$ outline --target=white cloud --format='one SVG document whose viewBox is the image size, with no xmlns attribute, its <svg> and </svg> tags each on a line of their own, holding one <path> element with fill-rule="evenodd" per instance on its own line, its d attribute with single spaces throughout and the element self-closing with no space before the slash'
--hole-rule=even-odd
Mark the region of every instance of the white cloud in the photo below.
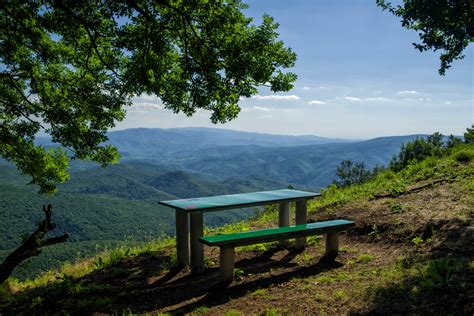
<svg viewBox="0 0 474 316">
<path fill-rule="evenodd" d="M 274 116 L 270 115 L 265 115 L 263 116 L 262 117 L 262 118 L 269 119 L 270 119 Z"/>
<path fill-rule="evenodd" d="M 390 99 L 383 97 L 370 97 L 363 99 L 366 101 L 379 101 L 381 102 L 390 101 Z"/>
<path fill-rule="evenodd" d="M 365 102 L 389 102 L 394 101 L 396 100 L 384 97 L 360 97 L 347 96 L 343 97 L 336 97 L 333 99 L 338 100 L 343 100 L 347 101 L 360 103 Z"/>
<path fill-rule="evenodd" d="M 307 103 L 310 105 L 317 105 L 326 104 L 326 102 L 318 100 L 313 100 Z"/>
<path fill-rule="evenodd" d="M 295 95 L 270 95 L 266 96 L 256 95 L 257 96 L 252 96 L 253 99 L 260 100 L 285 100 L 287 101 L 298 100 L 302 99 L 299 96 Z"/>
<path fill-rule="evenodd" d="M 444 104 L 448 105 L 453 103 L 450 101 L 446 101 L 445 100 Z"/>
<path fill-rule="evenodd" d="M 158 97 L 154 95 L 149 95 L 143 94 L 139 96 L 132 98 L 132 104 L 129 110 L 129 112 L 145 112 L 164 109 L 164 107 L 161 101 Z"/>
<path fill-rule="evenodd" d="M 410 95 L 417 94 L 420 92 L 413 90 L 405 90 L 401 91 L 398 91 L 397 94 L 402 95 Z"/>
<path fill-rule="evenodd" d="M 145 112 L 159 110 L 164 109 L 164 106 L 160 104 L 150 103 L 135 103 L 130 107 L 129 112 Z"/>
<path fill-rule="evenodd" d="M 270 111 L 270 109 L 266 107 L 254 106 L 253 105 L 253 109 L 257 110 L 258 111 L 262 111 L 266 112 Z"/>
<path fill-rule="evenodd" d="M 306 90 L 310 90 L 310 87 L 305 86 L 301 89 Z"/>
</svg>

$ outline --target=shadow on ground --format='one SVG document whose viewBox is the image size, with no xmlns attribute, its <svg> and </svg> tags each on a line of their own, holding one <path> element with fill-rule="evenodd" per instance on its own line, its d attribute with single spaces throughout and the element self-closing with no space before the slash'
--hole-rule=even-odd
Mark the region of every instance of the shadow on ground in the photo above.
<svg viewBox="0 0 474 316">
<path fill-rule="evenodd" d="M 0 305 L 0 314 L 60 314 L 67 313 L 76 314 L 96 312 L 115 313 L 121 314 L 125 311 L 144 312 L 159 310 L 180 314 L 192 311 L 200 306 L 210 307 L 222 304 L 232 299 L 244 296 L 250 292 L 277 284 L 284 283 L 294 278 L 302 278 L 316 275 L 326 270 L 342 267 L 341 263 L 323 257 L 314 265 L 301 267 L 292 261 L 300 252 L 283 250 L 275 247 L 250 258 L 245 258 L 236 262 L 236 270 L 244 271 L 246 277 L 242 280 L 228 284 L 219 283 L 219 272 L 217 267 L 209 268 L 201 275 L 191 275 L 188 269 L 171 268 L 164 273 L 162 267 L 170 265 L 171 260 L 169 256 L 162 254 L 153 254 L 143 255 L 121 261 L 79 279 L 66 279 L 62 282 L 48 285 L 47 287 L 23 292 L 15 297 L 14 301 L 6 305 Z"/>
<path fill-rule="evenodd" d="M 387 286 L 371 289 L 369 294 L 372 302 L 370 309 L 361 313 L 354 312 L 351 314 L 398 314 L 402 315 L 409 314 L 436 315 L 474 315 L 474 229 L 472 217 L 469 221 L 454 220 L 441 222 L 436 227 L 434 235 L 427 234 L 434 238 L 433 245 L 411 256 L 403 263 L 408 268 L 412 268 L 412 273 L 399 282 L 395 282 Z"/>
</svg>

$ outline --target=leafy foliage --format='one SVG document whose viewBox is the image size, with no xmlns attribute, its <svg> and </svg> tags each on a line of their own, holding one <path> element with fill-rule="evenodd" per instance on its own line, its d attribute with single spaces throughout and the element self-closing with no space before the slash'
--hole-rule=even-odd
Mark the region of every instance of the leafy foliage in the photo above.
<svg viewBox="0 0 474 316">
<path fill-rule="evenodd" d="M 366 169 L 364 162 L 357 162 L 355 163 L 350 160 L 343 160 L 336 171 L 336 175 L 340 180 L 334 182 L 339 186 L 343 187 L 348 186 L 355 184 L 360 184 L 364 182 L 369 179 L 373 175 L 370 171 Z"/>
<path fill-rule="evenodd" d="M 468 127 L 466 132 L 464 134 L 464 139 L 465 143 L 469 144 L 474 143 L 474 125 L 472 125 L 471 128 Z"/>
<path fill-rule="evenodd" d="M 442 157 L 443 149 L 448 146 L 444 143 L 442 134 L 437 132 L 428 136 L 426 139 L 422 138 L 418 138 L 413 141 L 407 143 L 402 145 L 400 152 L 397 156 L 392 159 L 389 165 L 389 168 L 395 171 L 399 171 L 406 167 L 410 162 L 415 161 L 421 161 L 431 156 L 436 157 Z M 452 140 L 449 144 L 454 144 Z"/>
<path fill-rule="evenodd" d="M 57 183 L 67 180 L 68 156 L 74 159 L 90 159 L 104 165 L 115 162 L 118 158 L 117 150 L 109 145 L 102 145 L 107 138 L 105 132 L 123 118 L 131 97 L 145 93 L 158 95 L 167 109 L 190 116 L 198 109 L 211 110 L 211 122 L 224 122 L 236 118 L 240 110 L 238 103 L 240 97 L 249 97 L 257 92 L 257 86 L 269 83 L 272 91 L 288 91 L 297 75 L 281 70 L 295 65 L 296 55 L 277 38 L 277 24 L 266 14 L 261 25 L 255 25 L 241 12 L 246 6 L 239 1 L 144 1 L 94 1 L 7 1 L 0 6 L 0 142 L 0 156 L 16 164 L 20 171 L 32 177 L 32 183 L 38 184 L 42 193 L 55 193 Z M 34 143 L 35 137 L 41 130 L 51 135 L 53 141 L 68 148 L 70 153 L 58 148 L 48 151 Z"/>
<path fill-rule="evenodd" d="M 429 50 L 442 50 L 440 57 L 441 64 L 439 70 L 439 75 L 444 75 L 446 71 L 454 60 L 462 59 L 465 55 L 462 55 L 463 50 L 474 40 L 474 5 L 472 1 L 447 0 L 433 0 L 429 1 L 411 0 L 404 0 L 402 5 L 394 6 L 385 0 L 377 0 L 377 5 L 384 10 L 388 10 L 396 16 L 401 18 L 402 27 L 417 31 L 420 37 L 421 43 L 413 43 L 414 47 L 421 52 Z"/>
</svg>

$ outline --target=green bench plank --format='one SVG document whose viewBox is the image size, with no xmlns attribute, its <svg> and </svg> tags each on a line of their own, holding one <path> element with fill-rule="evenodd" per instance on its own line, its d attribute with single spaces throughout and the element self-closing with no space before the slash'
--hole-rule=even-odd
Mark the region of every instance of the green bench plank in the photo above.
<svg viewBox="0 0 474 316">
<path fill-rule="evenodd" d="M 316 193 L 289 189 L 284 189 L 282 190 L 278 190 L 258 192 L 239 194 L 226 195 L 206 197 L 174 200 L 160 201 L 159 203 L 173 208 L 188 212 L 199 211 L 213 211 L 248 207 L 288 201 L 289 202 L 304 199 L 311 199 L 317 196 L 320 196 L 320 193 Z"/>
<path fill-rule="evenodd" d="M 342 219 L 336 220 L 282 227 L 276 228 L 272 228 L 253 231 L 229 234 L 208 236 L 199 238 L 201 242 L 209 246 L 225 246 L 229 245 L 236 246 L 241 246 L 263 242 L 267 242 L 287 239 L 308 236 L 318 234 L 323 234 L 337 232 L 345 230 L 350 227 L 355 225 L 354 222 Z"/>
</svg>

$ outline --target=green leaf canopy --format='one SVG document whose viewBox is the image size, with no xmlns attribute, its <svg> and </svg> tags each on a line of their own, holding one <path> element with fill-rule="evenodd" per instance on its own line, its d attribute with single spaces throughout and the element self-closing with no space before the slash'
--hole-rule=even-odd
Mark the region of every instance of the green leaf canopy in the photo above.
<svg viewBox="0 0 474 316">
<path fill-rule="evenodd" d="M 212 123 L 223 123 L 236 118 L 240 110 L 238 99 L 256 94 L 258 85 L 269 85 L 273 91 L 289 91 L 297 75 L 282 70 L 293 66 L 297 56 L 278 39 L 277 25 L 270 16 L 264 15 L 261 25 L 255 25 L 242 12 L 246 6 L 239 1 L 187 0 L 180 1 L 166 0 L 87 1 L 4 1 L 0 8 L 0 156 L 16 164 L 21 172 L 32 176 L 32 183 L 40 185 L 40 192 L 49 193 L 56 191 L 56 183 L 68 179 L 68 158 L 89 159 L 105 165 L 119 159 L 116 148 L 102 145 L 107 140 L 106 131 L 124 118 L 126 109 L 132 97 L 145 93 L 157 95 L 167 109 L 190 116 L 198 109 L 210 110 Z M 53 141 L 68 149 L 46 149 L 34 143 L 36 135 L 41 131 L 51 135 Z"/>
</svg>

